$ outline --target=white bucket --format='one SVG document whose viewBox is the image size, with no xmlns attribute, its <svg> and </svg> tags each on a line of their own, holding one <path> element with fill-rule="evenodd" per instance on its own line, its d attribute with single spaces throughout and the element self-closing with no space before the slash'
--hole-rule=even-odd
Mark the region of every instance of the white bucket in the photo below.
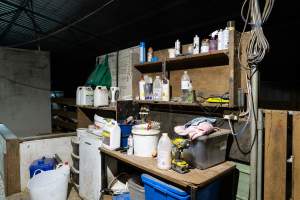
<svg viewBox="0 0 300 200">
<path fill-rule="evenodd" d="M 150 130 L 144 129 L 137 129 L 133 127 L 132 132 L 133 136 L 134 148 L 134 154 L 135 156 L 146 157 L 152 157 L 153 153 L 155 153 L 157 149 L 157 147 L 159 136 L 160 131 L 155 129 L 148 129 Z"/>
<path fill-rule="evenodd" d="M 66 200 L 67 198 L 68 183 L 69 177 L 69 167 L 63 167 L 56 170 L 44 171 L 40 171 L 42 172 L 36 175 L 35 175 L 29 180 L 28 185 L 29 192 L 31 200 Z"/>
</svg>

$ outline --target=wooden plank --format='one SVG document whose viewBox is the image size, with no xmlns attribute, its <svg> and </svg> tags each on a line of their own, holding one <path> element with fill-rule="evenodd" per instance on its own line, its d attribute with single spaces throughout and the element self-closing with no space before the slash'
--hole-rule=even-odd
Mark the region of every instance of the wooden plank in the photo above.
<svg viewBox="0 0 300 200">
<path fill-rule="evenodd" d="M 200 187 L 204 186 L 235 169 L 235 164 L 228 161 L 205 170 L 196 169 L 192 169 L 189 173 L 184 174 L 180 174 L 172 170 L 161 170 L 157 168 L 156 159 L 152 158 L 148 158 L 133 156 L 129 156 L 126 154 L 121 153 L 117 151 L 114 151 L 103 148 L 100 148 L 101 152 L 108 155 L 121 161 L 129 164 L 155 175 L 172 182 L 179 186 L 188 187 L 195 186 Z"/>
<path fill-rule="evenodd" d="M 265 151 L 264 182 L 264 200 L 284 200 L 286 197 L 286 165 L 287 143 L 287 111 L 265 111 Z"/>
<path fill-rule="evenodd" d="M 75 136 L 78 134 L 75 132 L 72 132 L 68 133 L 59 133 L 42 135 L 34 136 L 27 137 L 21 138 L 19 138 L 19 142 L 31 141 L 38 140 L 50 139 L 64 137 L 68 137 Z"/>
<path fill-rule="evenodd" d="M 292 172 L 293 176 L 292 181 L 293 179 L 292 186 L 292 190 L 293 200 L 295 200 L 300 199 L 300 112 L 294 112 L 293 115 L 293 153 L 292 153 L 294 158 L 293 159 L 293 167 Z"/>
<path fill-rule="evenodd" d="M 61 105 L 72 106 L 76 106 L 76 99 L 74 98 L 52 98 L 51 101 L 52 103 L 63 104 Z"/>
<path fill-rule="evenodd" d="M 52 115 L 59 115 L 59 116 L 71 119 L 76 119 L 77 117 L 77 113 L 73 111 L 57 110 L 53 110 L 51 111 Z"/>
<path fill-rule="evenodd" d="M 20 162 L 19 147 L 19 143 L 18 139 L 8 139 L 10 140 L 6 140 L 6 153 L 4 157 L 5 167 L 5 184 L 6 194 L 7 196 L 16 193 L 20 192 Z"/>
<path fill-rule="evenodd" d="M 93 121 L 84 113 L 82 109 L 78 107 L 77 110 L 77 119 L 78 121 L 77 128 L 86 128 L 89 126 L 87 125 L 93 124 Z"/>
</svg>

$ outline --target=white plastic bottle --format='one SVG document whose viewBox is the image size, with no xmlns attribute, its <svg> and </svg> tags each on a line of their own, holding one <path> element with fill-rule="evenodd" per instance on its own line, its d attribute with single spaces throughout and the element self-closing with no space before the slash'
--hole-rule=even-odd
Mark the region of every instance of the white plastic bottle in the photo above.
<svg viewBox="0 0 300 200">
<path fill-rule="evenodd" d="M 141 100 L 145 100 L 145 81 L 143 76 L 142 76 L 140 81 L 139 82 L 139 99 Z"/>
<path fill-rule="evenodd" d="M 228 27 L 226 27 L 223 32 L 223 46 L 222 44 L 223 48 L 224 49 L 228 49 L 229 47 L 229 31 Z"/>
<path fill-rule="evenodd" d="M 129 135 L 128 140 L 128 146 L 127 155 L 133 155 L 133 139 L 132 135 Z"/>
<path fill-rule="evenodd" d="M 199 54 L 199 38 L 196 34 L 193 41 L 193 54 Z"/>
<path fill-rule="evenodd" d="M 170 99 L 170 89 L 169 80 L 167 78 L 163 78 L 162 83 L 162 101 L 169 101 Z"/>
<path fill-rule="evenodd" d="M 224 39 L 223 34 L 224 36 L 223 31 L 221 28 L 218 33 L 218 50 L 223 50 L 224 47 L 222 46 L 224 46 L 223 41 Z"/>
<path fill-rule="evenodd" d="M 160 101 L 162 96 L 162 85 L 161 80 L 159 76 L 156 76 L 156 77 L 153 83 L 153 100 L 158 101 Z"/>
<path fill-rule="evenodd" d="M 160 139 L 159 139 L 157 151 L 157 166 L 158 168 L 163 170 L 167 170 L 171 168 L 171 157 L 172 143 L 167 133 L 163 133 Z"/>
<path fill-rule="evenodd" d="M 176 57 L 178 55 L 180 55 L 181 48 L 180 43 L 181 42 L 177 39 L 175 43 L 175 53 Z"/>
<path fill-rule="evenodd" d="M 187 72 L 188 71 L 184 71 L 184 73 L 181 78 L 181 98 L 183 102 L 187 102 L 190 90 L 190 78 Z"/>
</svg>

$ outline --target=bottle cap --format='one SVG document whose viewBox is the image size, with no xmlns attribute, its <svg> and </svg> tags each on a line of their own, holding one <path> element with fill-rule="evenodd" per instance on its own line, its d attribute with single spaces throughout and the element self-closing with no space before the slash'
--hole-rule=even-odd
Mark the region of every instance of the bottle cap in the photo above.
<svg viewBox="0 0 300 200">
<path fill-rule="evenodd" d="M 187 74 L 187 71 L 184 71 L 185 74 Z"/>
<path fill-rule="evenodd" d="M 162 133 L 163 136 L 167 136 L 169 134 L 167 133 Z"/>
<path fill-rule="evenodd" d="M 156 75 L 156 79 L 159 79 L 161 77 L 157 76 Z"/>
</svg>

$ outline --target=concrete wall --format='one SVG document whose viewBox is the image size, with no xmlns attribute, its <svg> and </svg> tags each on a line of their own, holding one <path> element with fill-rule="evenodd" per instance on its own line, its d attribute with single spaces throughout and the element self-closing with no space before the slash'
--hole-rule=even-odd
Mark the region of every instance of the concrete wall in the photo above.
<svg viewBox="0 0 300 200">
<path fill-rule="evenodd" d="M 0 48 L 0 123 L 4 124 L 14 132 L 18 136 L 28 136 L 35 135 L 39 133 L 51 133 L 51 123 L 50 92 L 50 60 L 48 52 L 23 50 L 21 49 L 5 48 Z"/>
</svg>

